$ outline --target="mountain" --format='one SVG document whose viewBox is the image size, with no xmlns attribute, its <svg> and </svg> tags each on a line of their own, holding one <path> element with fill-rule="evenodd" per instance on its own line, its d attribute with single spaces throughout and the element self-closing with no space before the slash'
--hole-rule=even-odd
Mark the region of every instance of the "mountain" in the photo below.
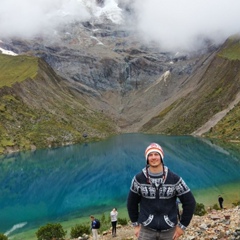
<svg viewBox="0 0 240 240">
<path fill-rule="evenodd" d="M 228 39 L 224 45 L 215 53 L 214 53 L 209 61 L 202 62 L 202 66 L 199 67 L 196 72 L 189 77 L 185 83 L 187 86 L 188 91 L 178 98 L 170 105 L 143 126 L 142 130 L 144 131 L 159 132 L 167 134 L 195 134 L 200 135 L 210 130 L 207 136 L 216 136 L 230 139 L 232 138 L 237 139 L 239 135 L 239 131 L 237 129 L 236 120 L 238 116 L 239 97 L 240 61 L 240 42 L 238 37 L 233 37 Z M 224 131 L 225 126 L 228 126 L 228 132 Z M 226 121 L 227 117 L 230 122 L 227 125 Z M 221 124 L 222 128 L 221 130 L 217 127 Z M 205 125 L 205 130 L 201 127 Z M 217 128 L 220 132 L 216 133 Z M 209 121 L 212 121 L 212 127 L 211 125 Z"/>
<path fill-rule="evenodd" d="M 6 55 L 0 55 L 0 67 L 1 71 L 0 76 L 0 130 L 1 134 L 0 139 L 0 152 L 4 153 L 21 150 L 26 150 L 39 148 L 54 147 L 88 141 L 88 139 L 93 140 L 101 139 L 117 132 L 115 124 L 111 118 L 107 116 L 103 112 L 93 109 L 86 100 L 86 98 L 75 89 L 73 85 L 69 85 L 69 83 L 57 75 L 53 70 L 46 62 L 39 58 L 20 55 L 14 57 Z"/>
<path fill-rule="evenodd" d="M 0 110 L 1 152 L 6 153 L 12 151 L 35 148 L 59 146 L 104 138 L 113 134 L 133 132 L 140 132 L 164 134 L 190 134 L 216 138 L 234 142 L 238 142 L 239 132 L 238 127 L 239 77 L 240 41 L 238 36 L 229 37 L 223 45 L 215 45 L 209 39 L 205 39 L 205 45 L 201 50 L 176 52 L 164 51 L 154 42 L 150 44 L 141 40 L 134 30 L 121 24 L 122 14 L 133 14 L 130 6 L 126 6 L 122 2 L 123 10 L 122 13 L 118 6 L 113 6 L 114 11 L 104 8 L 104 1 L 97 1 L 101 12 L 100 17 L 94 18 L 90 21 L 80 22 L 76 21 L 61 28 L 54 35 L 47 37 L 37 37 L 32 39 L 14 38 L 4 38 L 0 43 L 0 49 L 19 55 L 15 56 L 0 55 L 0 93 L 1 99 Z"/>
</svg>

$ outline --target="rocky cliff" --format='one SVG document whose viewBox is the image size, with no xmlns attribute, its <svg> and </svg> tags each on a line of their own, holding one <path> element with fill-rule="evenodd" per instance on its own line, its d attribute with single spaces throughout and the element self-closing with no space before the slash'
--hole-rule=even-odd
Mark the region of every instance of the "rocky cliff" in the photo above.
<svg viewBox="0 0 240 240">
<path fill-rule="evenodd" d="M 5 39 L 0 43 L 0 47 L 14 52 L 21 55 L 33 56 L 41 59 L 38 64 L 38 73 L 35 78 L 14 84 L 11 88 L 1 87 L 1 96 L 5 95 L 18 96 L 18 100 L 14 99 L 15 103 L 19 101 L 27 105 L 31 110 L 32 114 L 38 112 L 41 120 L 45 114 L 45 126 L 38 134 L 48 132 L 56 127 L 55 122 L 62 123 L 56 128 L 61 129 L 66 126 L 64 132 L 59 135 L 55 132 L 44 137 L 41 144 L 34 144 L 29 136 L 26 141 L 31 145 L 36 145 L 41 147 L 74 143 L 84 141 L 82 136 L 85 132 L 92 133 L 92 138 L 97 138 L 121 132 L 144 132 L 164 134 L 192 134 L 201 135 L 208 132 L 208 136 L 215 136 L 225 138 L 229 140 L 237 140 L 239 133 L 237 125 L 227 135 L 215 126 L 231 110 L 237 109 L 239 85 L 239 37 L 230 38 L 224 46 L 214 46 L 207 41 L 204 50 L 193 52 L 164 52 L 155 44 L 145 44 L 137 38 L 133 30 L 128 30 L 112 23 L 101 23 L 86 22 L 72 24 L 68 31 L 64 29 L 51 38 L 26 40 L 20 39 Z M 7 129 L 7 133 L 2 138 L 5 147 L 9 145 L 15 146 L 20 139 L 12 138 L 13 131 L 5 123 L 3 129 Z M 2 107 L 2 119 L 7 122 L 6 117 L 6 99 L 1 101 Z M 19 114 L 11 119 L 15 123 L 14 133 L 20 126 L 15 122 Z M 216 115 L 227 109 L 217 120 L 213 120 Z M 101 124 L 106 129 L 110 125 L 111 132 L 102 130 Z M 235 113 L 230 119 L 236 121 Z M 69 127 L 75 130 L 65 130 Z M 207 127 L 203 126 L 210 121 Z M 23 130 L 18 135 L 24 134 Z M 15 115 L 9 112 L 9 116 Z M 77 131 L 74 135 L 71 131 Z M 3 64 L 1 70 L 5 68 Z M 34 139 L 38 138 L 36 134 Z"/>
<path fill-rule="evenodd" d="M 26 150 L 39 148 L 54 147 L 72 144 L 79 142 L 86 142 L 101 139 L 117 132 L 116 127 L 112 119 L 100 111 L 92 108 L 87 102 L 84 96 L 75 89 L 73 85 L 69 85 L 69 83 L 57 75 L 49 65 L 44 61 L 33 57 L 28 61 L 28 57 L 24 56 L 17 56 L 15 57 L 0 55 L 1 62 L 0 65 L 1 72 L 0 77 L 0 139 L 0 152 L 4 153 L 21 150 Z M 22 77 L 17 74 L 20 73 L 14 69 L 21 68 L 25 73 Z M 10 77 L 3 74 L 8 68 L 8 73 L 12 73 Z M 31 71 L 23 67 L 26 60 L 28 62 L 27 66 Z M 31 78 L 30 72 L 34 72 Z M 30 76 L 26 77 L 26 72 Z"/>
</svg>

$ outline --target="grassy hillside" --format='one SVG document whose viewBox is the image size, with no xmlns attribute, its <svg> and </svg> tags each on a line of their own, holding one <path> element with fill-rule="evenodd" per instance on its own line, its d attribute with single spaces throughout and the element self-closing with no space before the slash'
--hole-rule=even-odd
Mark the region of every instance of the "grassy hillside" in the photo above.
<svg viewBox="0 0 240 240">
<path fill-rule="evenodd" d="M 216 57 L 204 75 L 199 81 L 197 87 L 192 92 L 178 100 L 161 112 L 152 120 L 143 126 L 143 131 L 164 133 L 167 134 L 190 134 L 200 127 L 212 117 L 212 116 L 226 108 L 235 98 L 238 92 L 238 80 L 240 76 L 240 65 L 238 61 L 233 62 Z M 231 70 L 235 68 L 235 72 Z"/>
<path fill-rule="evenodd" d="M 226 58 L 230 60 L 240 60 L 240 41 L 239 36 L 234 36 L 230 38 L 229 38 L 223 46 L 221 50 L 219 51 L 218 56 L 224 58 Z"/>
<path fill-rule="evenodd" d="M 193 91 L 179 99 L 162 111 L 143 126 L 141 131 L 153 133 L 170 134 L 190 134 L 200 127 L 205 123 L 213 116 L 217 113 L 227 108 L 230 103 L 234 101 L 239 91 L 240 81 L 240 43 L 239 39 L 234 38 L 228 40 L 220 50 L 208 67 L 207 69 L 200 79 L 197 79 L 197 84 Z M 240 130 L 239 115 L 239 105 L 237 105 L 230 113 L 209 132 L 206 136 L 211 137 L 219 137 L 229 139 L 238 139 L 240 136 L 239 128 Z"/>
<path fill-rule="evenodd" d="M 240 41 L 238 37 L 233 37 L 228 40 L 217 53 L 208 62 L 204 61 L 195 72 L 178 86 L 180 94 L 178 96 L 178 91 L 172 88 L 167 99 L 171 100 L 162 107 L 161 102 L 165 98 L 157 98 L 156 94 L 163 93 L 165 85 L 160 82 L 155 92 L 153 88 L 150 93 L 142 88 L 140 99 L 136 99 L 134 94 L 119 100 L 118 96 L 113 94 L 101 102 L 108 101 L 109 106 L 117 109 L 117 114 L 113 115 L 109 109 L 105 109 L 103 105 L 93 106 L 98 100 L 90 94 L 82 94 L 72 85 L 58 76 L 49 65 L 41 59 L 25 56 L 14 56 L 0 55 L 0 153 L 29 149 L 51 147 L 101 139 L 117 133 L 118 123 L 123 131 L 128 122 L 121 119 L 122 112 L 118 113 L 119 109 L 129 108 L 135 110 L 126 115 L 126 119 L 132 118 L 130 122 L 140 121 L 140 132 L 179 135 L 191 134 L 202 126 L 216 114 L 226 109 L 235 99 L 239 92 L 240 80 Z M 237 143 L 240 137 L 239 110 L 239 104 L 237 104 L 224 118 L 205 135 L 206 137 L 222 139 Z M 136 111 L 142 111 L 137 107 L 143 103 L 152 111 L 152 118 L 142 122 L 140 118 L 134 118 Z M 85 133 L 88 137 L 84 138 Z"/>
<path fill-rule="evenodd" d="M 207 137 L 223 140 L 227 140 L 230 142 L 235 143 L 235 145 L 240 146 L 240 125 L 239 121 L 240 117 L 240 103 L 239 103 L 230 111 L 229 111 L 227 115 L 212 128 L 210 130 L 208 133 L 204 134 Z M 218 57 L 226 59 L 232 64 L 226 71 L 230 71 L 235 73 L 235 77 L 228 79 L 230 84 L 235 87 L 237 92 L 239 91 L 240 81 L 239 67 L 240 63 L 240 41 L 239 36 L 234 36 L 229 38 L 218 53 Z M 228 87 L 226 84 L 226 88 Z"/>
<path fill-rule="evenodd" d="M 27 78 L 32 78 L 32 79 L 37 75 L 38 65 L 38 59 L 34 57 L 27 56 L 23 56 L 19 55 L 14 57 L 8 55 L 0 54 L 0 88 L 4 86 L 9 86 L 9 88 L 13 84 L 17 82 L 21 82 L 25 80 Z"/>
<path fill-rule="evenodd" d="M 203 135 L 205 136 L 213 138 L 224 139 L 232 141 L 230 142 L 240 143 L 240 125 L 239 121 L 240 117 L 240 104 L 238 103 L 235 107 L 235 108 L 230 111 L 221 121 L 219 121 L 217 125 L 210 129 L 210 131 Z"/>
<path fill-rule="evenodd" d="M 1 55 L 0 76 L 0 81 L 1 85 L 0 90 L 0 153 L 3 153 L 20 150 L 26 150 L 38 148 L 54 147 L 69 144 L 79 143 L 87 141 L 92 141 L 104 138 L 116 133 L 114 122 L 101 111 L 92 110 L 81 94 L 77 93 L 74 94 L 67 82 L 63 81 L 45 62 L 37 58 L 22 56 L 12 57 L 14 56 Z M 83 136 L 87 133 L 87 137 Z M 18 70 L 15 70 L 16 65 Z"/>
</svg>

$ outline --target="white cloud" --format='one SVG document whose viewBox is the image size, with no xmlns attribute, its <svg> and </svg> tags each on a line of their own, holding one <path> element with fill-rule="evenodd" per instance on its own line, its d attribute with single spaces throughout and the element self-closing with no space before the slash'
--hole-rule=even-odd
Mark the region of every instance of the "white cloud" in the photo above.
<svg viewBox="0 0 240 240">
<path fill-rule="evenodd" d="M 30 37 L 41 34 L 53 33 L 56 28 L 64 24 L 75 20 L 84 21 L 88 20 L 93 16 L 101 18 L 104 15 L 108 14 L 109 18 L 116 22 L 121 20 L 121 11 L 116 5 L 121 2 L 126 6 L 130 6 L 134 8 L 136 19 L 127 22 L 126 27 L 132 26 L 140 37 L 146 41 L 156 41 L 164 50 L 181 49 L 192 49 L 200 46 L 205 37 L 212 39 L 216 43 L 221 43 L 229 36 L 240 32 L 240 13 L 239 15 L 240 4 L 240 0 L 140 0 L 105 0 L 105 6 L 100 7 L 96 5 L 96 0 L 1 0 L 0 13 L 0 38 L 7 36 L 15 36 Z"/>
<path fill-rule="evenodd" d="M 200 47 L 196 45 L 201 43 L 200 39 L 207 37 L 215 41 L 215 43 L 219 43 L 223 41 L 232 34 L 240 33 L 240 13 L 239 15 L 240 4 L 240 0 L 160 0 L 135 0 L 135 4 L 134 4 L 138 19 L 137 22 L 136 27 L 140 35 L 147 41 L 156 41 L 165 49 L 183 48 L 188 49 Z"/>
<path fill-rule="evenodd" d="M 29 0 L 1 0 L 0 15 L 0 34 L 1 38 L 7 36 L 13 37 L 16 36 L 27 37 L 31 37 L 40 34 L 45 34 L 52 33 L 57 26 L 70 22 L 74 20 L 78 20 L 82 21 L 90 18 L 90 16 L 86 8 L 82 3 L 82 1 L 72 0 Z"/>
</svg>

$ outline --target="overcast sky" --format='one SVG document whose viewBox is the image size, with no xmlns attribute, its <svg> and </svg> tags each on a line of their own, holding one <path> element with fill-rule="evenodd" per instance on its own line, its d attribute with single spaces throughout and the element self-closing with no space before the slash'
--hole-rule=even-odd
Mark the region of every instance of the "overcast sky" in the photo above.
<svg viewBox="0 0 240 240">
<path fill-rule="evenodd" d="M 159 40 L 163 46 L 171 49 L 173 47 L 190 47 L 200 43 L 199 39 L 206 37 L 213 39 L 216 43 L 221 42 L 230 35 L 240 33 L 240 0 L 139 0 L 136 6 L 139 18 L 137 26 L 138 26 L 140 32 L 150 39 Z"/>
<path fill-rule="evenodd" d="M 105 0 L 108 5 L 113 3 L 117 6 L 118 1 L 123 1 L 132 5 L 136 12 L 137 20 L 132 22 L 135 28 L 142 37 L 149 41 L 153 40 L 158 42 L 164 49 L 183 48 L 193 48 L 200 44 L 200 39 L 207 37 L 212 39 L 217 43 L 224 41 L 227 37 L 233 34 L 240 33 L 240 0 L 130 0 Z M 91 15 L 95 12 L 99 11 L 99 7 L 94 4 L 95 0 L 1 0 L 0 7 L 0 39 L 4 36 L 16 36 L 31 37 L 39 34 L 52 33 L 57 27 L 65 23 L 75 20 L 85 21 L 90 19 Z"/>
</svg>

